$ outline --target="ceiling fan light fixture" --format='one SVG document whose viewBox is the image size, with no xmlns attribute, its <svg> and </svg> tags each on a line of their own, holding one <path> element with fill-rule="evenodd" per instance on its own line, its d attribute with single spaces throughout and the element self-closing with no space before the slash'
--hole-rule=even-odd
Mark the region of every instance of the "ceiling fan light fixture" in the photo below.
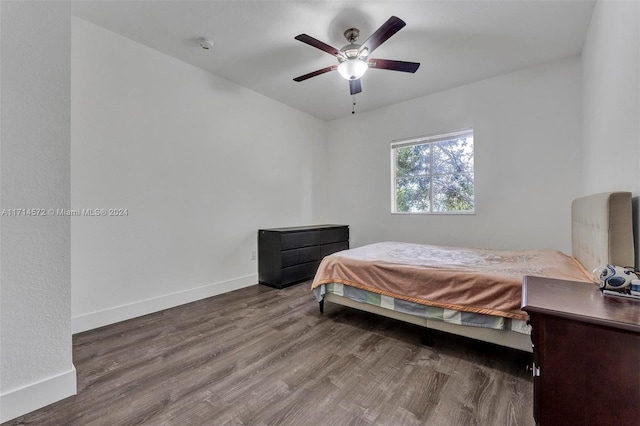
<svg viewBox="0 0 640 426">
<path fill-rule="evenodd" d="M 347 80 L 356 80 L 362 77 L 368 68 L 368 64 L 364 61 L 360 59 L 350 59 L 341 63 L 338 67 L 338 71 L 341 75 L 341 76 Z"/>
</svg>

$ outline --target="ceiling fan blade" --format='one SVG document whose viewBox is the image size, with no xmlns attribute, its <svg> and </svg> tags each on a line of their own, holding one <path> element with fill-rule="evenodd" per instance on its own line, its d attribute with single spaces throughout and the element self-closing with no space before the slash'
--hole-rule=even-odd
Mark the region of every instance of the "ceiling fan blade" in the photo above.
<svg viewBox="0 0 640 426">
<path fill-rule="evenodd" d="M 321 69 L 315 71 L 295 78 L 293 80 L 297 82 L 300 82 L 313 77 L 332 71 L 338 68 L 336 67 L 338 66 L 331 66 Z"/>
<path fill-rule="evenodd" d="M 355 80 L 349 80 L 350 92 L 351 96 L 359 93 L 362 92 L 361 83 L 361 79 L 357 79 Z"/>
<path fill-rule="evenodd" d="M 361 46 L 358 53 L 361 54 L 366 50 L 368 55 L 407 24 L 404 21 L 395 16 L 391 16 L 388 20 L 371 35 Z"/>
<path fill-rule="evenodd" d="M 420 63 L 412 62 L 401 61 L 381 59 L 372 59 L 367 60 L 369 67 L 374 68 L 390 70 L 414 73 L 416 72 L 420 65 Z"/>
<path fill-rule="evenodd" d="M 308 35 L 306 34 L 301 34 L 297 36 L 296 35 L 295 39 L 321 50 L 334 56 L 341 56 L 341 52 L 337 49 Z"/>
</svg>

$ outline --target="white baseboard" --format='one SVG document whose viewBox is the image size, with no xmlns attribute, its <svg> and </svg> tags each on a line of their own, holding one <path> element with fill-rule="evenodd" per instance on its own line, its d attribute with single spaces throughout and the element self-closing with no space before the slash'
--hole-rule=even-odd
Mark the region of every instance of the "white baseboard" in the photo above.
<svg viewBox="0 0 640 426">
<path fill-rule="evenodd" d="M 70 370 L 60 374 L 2 394 L 0 394 L 0 423 L 8 421 L 58 401 L 76 394 L 77 390 L 76 373 L 76 368 L 72 365 Z"/>
<path fill-rule="evenodd" d="M 112 324 L 195 301 L 242 288 L 259 283 L 257 273 L 246 276 L 182 291 L 136 302 L 124 305 L 117 306 L 103 310 L 79 315 L 73 317 L 71 326 L 73 334 Z"/>
</svg>

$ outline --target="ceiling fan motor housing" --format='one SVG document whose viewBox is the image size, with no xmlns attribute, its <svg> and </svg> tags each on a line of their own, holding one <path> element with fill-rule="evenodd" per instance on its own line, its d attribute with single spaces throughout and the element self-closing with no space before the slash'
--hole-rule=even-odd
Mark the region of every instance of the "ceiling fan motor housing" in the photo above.
<svg viewBox="0 0 640 426">
<path fill-rule="evenodd" d="M 337 57 L 339 62 L 343 62 L 347 60 L 350 60 L 359 58 L 358 52 L 361 45 L 357 44 L 350 44 L 341 48 L 340 51 L 344 54 Z"/>
</svg>

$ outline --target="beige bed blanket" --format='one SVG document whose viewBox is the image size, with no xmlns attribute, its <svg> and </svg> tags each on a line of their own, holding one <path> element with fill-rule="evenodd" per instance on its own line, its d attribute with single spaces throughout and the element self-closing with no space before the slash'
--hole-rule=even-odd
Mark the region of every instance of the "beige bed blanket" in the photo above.
<svg viewBox="0 0 640 426">
<path fill-rule="evenodd" d="M 551 250 L 534 250 L 504 251 L 448 247 L 392 242 L 384 242 L 365 246 L 332 254 L 323 259 L 313 281 L 312 288 L 328 283 L 340 283 L 372 292 L 425 305 L 457 310 L 526 320 L 527 314 L 520 309 L 522 296 L 522 281 L 524 274 L 577 281 L 591 282 L 591 276 L 577 260 L 559 251 Z"/>
</svg>

